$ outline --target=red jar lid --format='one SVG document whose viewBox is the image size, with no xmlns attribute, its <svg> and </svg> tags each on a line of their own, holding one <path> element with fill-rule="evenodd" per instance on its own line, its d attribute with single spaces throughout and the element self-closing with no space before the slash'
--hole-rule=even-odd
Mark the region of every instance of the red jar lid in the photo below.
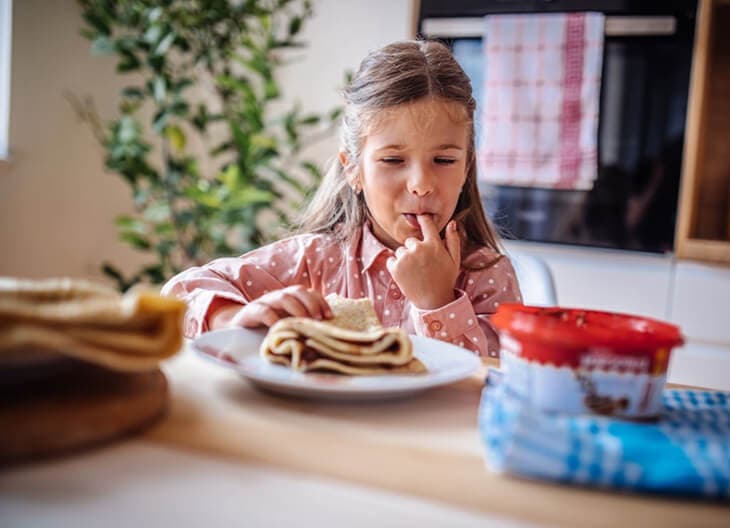
<svg viewBox="0 0 730 528">
<path fill-rule="evenodd" d="M 518 304 L 502 304 L 491 318 L 492 324 L 500 331 L 504 331 L 519 341 L 547 347 L 552 349 L 559 348 L 573 350 L 592 348 L 607 348 L 619 353 L 633 353 L 663 349 L 669 349 L 684 343 L 678 326 L 644 317 L 618 313 L 556 307 L 535 307 Z"/>
</svg>

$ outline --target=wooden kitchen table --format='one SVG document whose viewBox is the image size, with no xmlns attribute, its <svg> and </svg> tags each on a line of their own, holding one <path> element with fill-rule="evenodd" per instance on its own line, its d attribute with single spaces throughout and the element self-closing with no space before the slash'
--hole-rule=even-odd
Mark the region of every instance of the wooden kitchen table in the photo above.
<svg viewBox="0 0 730 528">
<path fill-rule="evenodd" d="M 404 493 L 461 508 L 550 525 L 571 526 L 693 526 L 730 526 L 730 504 L 593 490 L 525 480 L 493 474 L 485 467 L 483 450 L 476 424 L 478 407 L 484 373 L 467 380 L 401 400 L 372 403 L 331 403 L 281 397 L 258 391 L 230 370 L 202 359 L 188 350 L 165 366 L 172 393 L 169 416 L 146 434 L 146 439 L 236 459 L 269 464 L 289 470 L 336 478 L 385 490 Z"/>
</svg>

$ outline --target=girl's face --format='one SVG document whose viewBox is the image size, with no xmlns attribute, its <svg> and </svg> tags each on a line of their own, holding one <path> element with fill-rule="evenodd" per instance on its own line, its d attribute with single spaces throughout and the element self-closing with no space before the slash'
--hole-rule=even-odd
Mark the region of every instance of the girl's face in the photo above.
<svg viewBox="0 0 730 528">
<path fill-rule="evenodd" d="M 372 217 L 374 234 L 387 248 L 396 249 L 409 237 L 422 238 L 416 215 L 429 215 L 440 232 L 453 216 L 459 195 L 466 178 L 469 128 L 464 118 L 464 110 L 459 104 L 426 98 L 388 110 L 368 133 L 363 146 L 359 175 L 359 182 Z"/>
</svg>

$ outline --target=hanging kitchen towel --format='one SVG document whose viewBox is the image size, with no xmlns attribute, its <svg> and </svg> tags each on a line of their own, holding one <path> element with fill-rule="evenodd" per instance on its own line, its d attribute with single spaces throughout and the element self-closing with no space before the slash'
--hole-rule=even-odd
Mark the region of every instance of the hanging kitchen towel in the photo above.
<svg viewBox="0 0 730 528">
<path fill-rule="evenodd" d="M 508 390 L 501 382 L 502 372 L 490 370 L 479 409 L 479 427 L 486 450 L 487 465 L 493 470 L 527 477 L 544 479 L 567 483 L 671 494 L 691 495 L 730 499 L 730 393 L 690 390 L 664 390 L 664 413 L 658 421 L 653 423 L 632 422 L 603 417 L 558 415 L 539 411 Z"/>
<path fill-rule="evenodd" d="M 484 51 L 485 55 L 484 96 L 481 106 L 482 134 L 478 151 L 479 174 L 482 181 L 495 184 L 556 189 L 587 190 L 591 188 L 597 172 L 597 129 L 604 32 L 604 17 L 602 13 L 572 13 L 566 14 L 492 15 L 485 17 Z"/>
</svg>

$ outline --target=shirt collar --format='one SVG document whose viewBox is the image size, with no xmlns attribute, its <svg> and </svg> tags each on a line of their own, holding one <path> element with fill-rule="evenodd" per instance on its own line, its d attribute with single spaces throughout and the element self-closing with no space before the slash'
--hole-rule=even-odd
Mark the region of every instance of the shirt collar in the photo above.
<svg viewBox="0 0 730 528">
<path fill-rule="evenodd" d="M 363 265 L 363 271 L 367 271 L 375 262 L 380 255 L 384 252 L 392 255 L 393 252 L 379 241 L 372 232 L 368 221 L 366 222 L 362 229 L 362 234 L 361 257 Z"/>
</svg>

